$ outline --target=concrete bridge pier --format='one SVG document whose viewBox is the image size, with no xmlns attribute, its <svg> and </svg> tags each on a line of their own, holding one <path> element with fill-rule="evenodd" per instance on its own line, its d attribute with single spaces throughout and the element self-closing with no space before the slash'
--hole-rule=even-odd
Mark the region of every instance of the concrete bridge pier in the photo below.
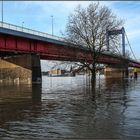
<svg viewBox="0 0 140 140">
<path fill-rule="evenodd" d="M 31 67 L 32 71 L 32 82 L 35 83 L 41 83 L 42 81 L 41 68 L 40 59 L 39 55 L 33 55 L 31 56 L 32 62 L 31 60 L 32 64 L 32 69 Z"/>
<path fill-rule="evenodd" d="M 41 73 L 40 57 L 38 55 L 32 54 L 23 54 L 21 55 L 14 55 L 6 57 L 0 58 L 0 83 L 10 83 L 12 82 L 18 84 L 23 83 L 27 84 L 36 83 L 40 83 L 42 82 Z"/>
<path fill-rule="evenodd" d="M 106 67 L 104 70 L 104 74 L 106 77 L 107 78 L 125 78 L 129 76 L 128 68 L 126 68 L 118 67 L 120 68 L 107 66 Z"/>
</svg>

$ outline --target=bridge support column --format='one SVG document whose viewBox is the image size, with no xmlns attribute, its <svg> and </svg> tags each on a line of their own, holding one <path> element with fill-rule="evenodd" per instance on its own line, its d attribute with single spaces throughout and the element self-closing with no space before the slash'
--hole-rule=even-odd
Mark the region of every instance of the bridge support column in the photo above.
<svg viewBox="0 0 140 140">
<path fill-rule="evenodd" d="M 106 78 L 124 78 L 128 77 L 129 73 L 128 72 L 128 68 L 120 68 L 110 67 L 106 67 L 104 71 L 104 76 L 105 74 Z"/>
<path fill-rule="evenodd" d="M 40 58 L 38 55 L 32 55 L 32 82 L 35 83 L 41 83 L 42 81 L 41 69 Z"/>
<path fill-rule="evenodd" d="M 31 84 L 32 82 L 35 83 L 41 83 L 41 71 L 40 60 L 39 56 L 35 55 L 29 55 L 26 54 L 22 55 L 16 55 L 3 58 L 0 58 L 0 83 L 7 83 L 12 82 L 17 84 L 22 83 Z"/>
</svg>

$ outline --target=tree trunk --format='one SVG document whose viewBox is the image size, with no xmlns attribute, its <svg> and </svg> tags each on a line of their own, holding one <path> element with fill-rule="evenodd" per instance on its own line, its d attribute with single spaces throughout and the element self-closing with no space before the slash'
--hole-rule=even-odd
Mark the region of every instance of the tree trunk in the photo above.
<svg viewBox="0 0 140 140">
<path fill-rule="evenodd" d="M 92 73 L 91 77 L 91 81 L 92 89 L 93 93 L 95 93 L 96 79 L 96 68 L 95 63 L 92 64 L 92 68 L 91 75 Z"/>
</svg>

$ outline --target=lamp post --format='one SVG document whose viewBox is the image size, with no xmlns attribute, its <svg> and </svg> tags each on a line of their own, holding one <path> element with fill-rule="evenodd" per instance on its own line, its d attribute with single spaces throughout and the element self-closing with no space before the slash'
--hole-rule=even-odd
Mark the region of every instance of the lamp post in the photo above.
<svg viewBox="0 0 140 140">
<path fill-rule="evenodd" d="M 51 16 L 52 20 L 51 19 L 52 23 L 51 21 L 52 24 L 52 36 L 53 34 L 53 15 Z"/>
<path fill-rule="evenodd" d="M 1 5 L 2 3 L 1 7 L 2 5 L 2 12 L 1 10 L 2 14 L 1 17 L 2 15 L 2 28 L 3 26 L 3 0 L 2 1 Z"/>
<path fill-rule="evenodd" d="M 22 22 L 22 32 L 23 30 L 23 26 L 24 22 Z"/>
</svg>

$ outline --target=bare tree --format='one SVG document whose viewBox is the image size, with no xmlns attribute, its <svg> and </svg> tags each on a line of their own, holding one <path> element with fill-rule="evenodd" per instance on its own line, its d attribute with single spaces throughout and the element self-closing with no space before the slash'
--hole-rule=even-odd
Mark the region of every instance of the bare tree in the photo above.
<svg viewBox="0 0 140 140">
<path fill-rule="evenodd" d="M 87 8 L 82 8 L 81 5 L 78 6 L 73 13 L 74 14 L 69 15 L 68 22 L 66 28 L 66 40 L 71 43 L 76 45 L 78 47 L 86 47 L 90 52 L 93 60 L 91 64 L 85 61 L 81 63 L 91 71 L 92 76 L 91 81 L 94 86 L 95 82 L 96 76 L 96 71 L 97 61 L 101 53 L 101 52 L 105 51 L 106 47 L 106 31 L 109 30 L 120 29 L 123 22 L 122 20 L 117 18 L 108 7 L 104 6 L 102 6 L 98 3 L 90 3 Z M 113 38 L 112 36 L 112 43 L 109 44 L 113 44 L 118 41 L 115 35 Z"/>
</svg>

